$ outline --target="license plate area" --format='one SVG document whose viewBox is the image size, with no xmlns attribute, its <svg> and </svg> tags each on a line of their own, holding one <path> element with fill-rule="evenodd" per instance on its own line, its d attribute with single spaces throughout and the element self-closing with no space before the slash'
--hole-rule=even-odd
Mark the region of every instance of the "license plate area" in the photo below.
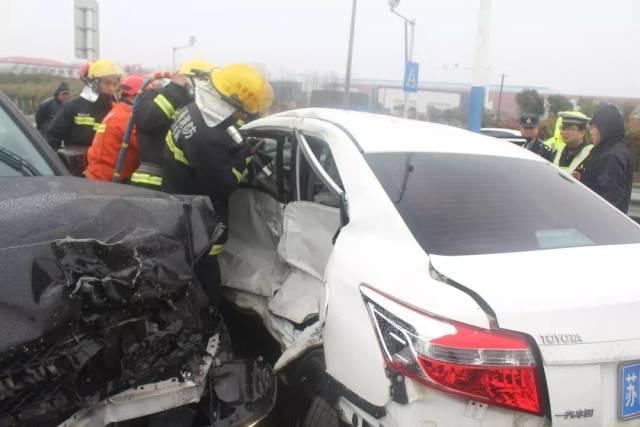
<svg viewBox="0 0 640 427">
<path fill-rule="evenodd" d="M 620 365 L 618 384 L 619 408 L 618 415 L 621 420 L 626 420 L 640 417 L 640 361 L 636 361 Z"/>
</svg>

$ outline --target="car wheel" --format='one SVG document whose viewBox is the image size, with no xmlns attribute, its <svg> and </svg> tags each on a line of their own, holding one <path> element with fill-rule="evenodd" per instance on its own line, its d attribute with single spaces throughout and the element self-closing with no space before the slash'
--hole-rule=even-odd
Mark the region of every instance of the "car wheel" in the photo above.
<svg viewBox="0 0 640 427">
<path fill-rule="evenodd" d="M 339 417 L 335 407 L 328 402 L 324 395 L 321 395 L 314 398 L 310 406 L 306 417 L 301 427 L 340 427 Z"/>
<path fill-rule="evenodd" d="M 289 427 L 340 427 L 337 410 L 333 404 L 332 392 L 326 380 L 325 373 L 324 355 L 322 349 L 315 349 L 303 356 L 292 369 L 286 389 L 283 394 L 281 404 L 281 425 Z"/>
</svg>

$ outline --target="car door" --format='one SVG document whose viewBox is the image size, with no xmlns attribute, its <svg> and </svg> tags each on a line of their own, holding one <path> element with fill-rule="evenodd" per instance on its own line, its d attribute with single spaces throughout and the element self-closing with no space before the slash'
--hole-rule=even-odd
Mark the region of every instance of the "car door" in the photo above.
<svg viewBox="0 0 640 427">
<path fill-rule="evenodd" d="M 340 179 L 328 144 L 316 136 L 286 128 L 282 129 L 254 129 L 248 134 L 248 138 L 259 138 L 261 142 L 251 164 L 245 181 L 230 199 L 229 239 L 220 260 L 226 295 L 236 305 L 259 313 L 270 332 L 285 348 L 293 344 L 299 331 L 317 322 L 319 301 L 324 292 L 323 283 L 324 268 L 333 246 L 333 239 L 340 227 Z"/>
</svg>

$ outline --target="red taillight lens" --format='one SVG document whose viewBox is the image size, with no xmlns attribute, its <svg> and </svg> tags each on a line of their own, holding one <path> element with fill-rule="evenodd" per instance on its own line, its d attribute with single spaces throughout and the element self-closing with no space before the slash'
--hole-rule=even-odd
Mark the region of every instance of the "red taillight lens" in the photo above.
<svg viewBox="0 0 640 427">
<path fill-rule="evenodd" d="M 432 387 L 478 401 L 540 415 L 542 410 L 535 359 L 524 336 L 511 332 L 479 328 L 437 317 L 408 306 L 364 286 L 361 290 L 375 326 L 385 359 L 388 365 L 404 375 Z"/>
<path fill-rule="evenodd" d="M 475 399 L 498 405 L 533 413 L 540 414 L 540 403 L 538 397 L 538 391 L 535 367 L 528 368 L 522 367 L 510 369 L 509 368 L 466 366 L 450 364 L 425 358 L 419 357 L 420 364 L 426 373 L 432 380 L 446 389 L 459 392 Z"/>
</svg>

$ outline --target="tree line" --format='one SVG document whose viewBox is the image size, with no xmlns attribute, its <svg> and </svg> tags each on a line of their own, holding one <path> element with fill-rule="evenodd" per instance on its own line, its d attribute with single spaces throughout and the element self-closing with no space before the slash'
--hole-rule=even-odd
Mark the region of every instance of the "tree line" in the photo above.
<svg viewBox="0 0 640 427">
<path fill-rule="evenodd" d="M 59 83 L 63 81 L 67 83 L 73 96 L 79 94 L 83 86 L 82 82 L 76 78 L 38 74 L 20 74 L 0 73 L 0 90 L 9 96 L 26 115 L 34 114 L 42 101 L 52 96 Z"/>
</svg>

